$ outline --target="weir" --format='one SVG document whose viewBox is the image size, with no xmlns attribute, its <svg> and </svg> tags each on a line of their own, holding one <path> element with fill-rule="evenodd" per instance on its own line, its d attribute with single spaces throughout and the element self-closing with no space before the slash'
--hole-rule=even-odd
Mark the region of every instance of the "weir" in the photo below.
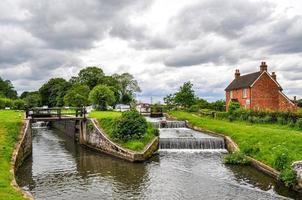
<svg viewBox="0 0 302 200">
<path fill-rule="evenodd" d="M 167 120 L 164 118 L 149 118 L 145 118 L 155 126 L 153 127 L 159 128 L 160 136 L 159 145 L 159 149 L 192 149 L 197 150 L 195 149 L 206 150 L 225 150 L 225 142 L 223 138 L 213 136 L 187 128 L 185 121 L 177 121 Z"/>
</svg>

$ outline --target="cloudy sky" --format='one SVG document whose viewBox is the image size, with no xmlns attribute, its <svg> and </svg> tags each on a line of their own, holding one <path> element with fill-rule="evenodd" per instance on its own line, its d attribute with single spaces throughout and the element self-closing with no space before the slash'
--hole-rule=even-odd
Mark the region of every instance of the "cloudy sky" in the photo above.
<svg viewBox="0 0 302 200">
<path fill-rule="evenodd" d="M 212 101 L 218 99 L 224 98 L 224 89 L 233 78 L 234 71 L 237 67 L 242 74 L 257 71 L 261 61 L 266 61 L 269 67 L 269 71 L 276 71 L 278 80 L 289 97 L 296 95 L 302 99 L 302 3 L 294 0 L 264 1 L 248 0 L 97 0 L 1 0 L 0 5 L 0 77 L 11 80 L 19 93 L 26 90 L 36 90 L 51 77 L 62 77 L 67 79 L 78 73 L 80 69 L 86 66 L 100 66 L 107 74 L 129 72 L 133 74 L 139 82 L 143 92 L 137 98 L 149 101 L 151 96 L 155 100 L 159 100 L 164 96 L 176 90 L 184 81 L 191 81 L 194 85 L 197 95 Z"/>
</svg>

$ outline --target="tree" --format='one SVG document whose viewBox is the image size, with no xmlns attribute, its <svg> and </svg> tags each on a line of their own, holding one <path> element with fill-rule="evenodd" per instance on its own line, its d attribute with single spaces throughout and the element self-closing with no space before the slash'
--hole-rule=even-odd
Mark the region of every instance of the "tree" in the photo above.
<svg viewBox="0 0 302 200">
<path fill-rule="evenodd" d="M 212 103 L 211 104 L 212 109 L 216 110 L 217 111 L 225 111 L 226 107 L 226 102 L 223 100 L 218 100 Z"/>
<path fill-rule="evenodd" d="M 108 86 L 104 85 L 97 85 L 99 86 L 95 86 L 90 92 L 89 95 L 89 99 L 92 103 L 96 105 L 98 109 L 103 110 L 107 110 L 107 106 L 109 105 L 113 105 L 115 102 L 115 98 L 114 93 Z"/>
<path fill-rule="evenodd" d="M 59 106 L 63 106 L 64 104 L 64 97 L 66 93 L 66 92 L 70 87 L 70 83 L 65 80 L 66 79 L 60 78 L 52 78 L 39 89 L 39 92 L 41 96 L 41 100 L 43 105 L 46 105 L 52 107 Z"/>
<path fill-rule="evenodd" d="M 297 101 L 299 107 L 302 108 L 302 99 L 301 99 Z"/>
<path fill-rule="evenodd" d="M 174 99 L 176 104 L 183 107 L 188 108 L 193 105 L 196 101 L 196 97 L 195 96 L 193 88 L 192 90 L 193 84 L 190 82 L 185 82 L 180 88 L 178 92 L 175 93 L 175 97 Z"/>
<path fill-rule="evenodd" d="M 121 97 L 119 104 L 120 103 L 128 104 L 131 103 L 134 99 L 134 94 L 137 92 L 141 92 L 141 90 L 138 84 L 138 83 L 131 74 L 127 73 L 124 73 L 120 75 L 116 74 L 115 73 L 112 77 L 117 80 L 119 86 Z"/>
<path fill-rule="evenodd" d="M 172 109 L 175 104 L 175 98 L 173 94 L 170 94 L 165 97 L 164 98 L 164 102 L 169 110 Z"/>
<path fill-rule="evenodd" d="M 89 104 L 89 100 L 88 99 L 90 90 L 88 86 L 86 85 L 79 84 L 75 84 L 69 89 L 64 97 L 64 101 L 65 105 L 76 107 L 78 107 L 85 106 Z"/>
<path fill-rule="evenodd" d="M 11 81 L 7 80 L 3 80 L 0 76 L 0 97 L 4 97 L 12 99 L 16 99 L 17 97 L 17 93 L 14 89 L 13 85 L 12 85 Z"/>
<path fill-rule="evenodd" d="M 100 68 L 96 67 L 92 66 L 94 67 L 87 67 L 81 70 L 78 75 L 78 81 L 82 84 L 88 85 L 90 89 L 94 88 L 97 85 L 101 83 L 104 76 L 105 76 L 103 70 Z M 71 81 L 76 81 L 76 79 L 74 76 Z"/>
<path fill-rule="evenodd" d="M 29 92 L 29 94 L 27 94 L 27 95 L 24 99 L 25 103 L 25 107 L 27 108 L 40 107 L 42 105 L 41 102 L 41 97 L 39 93 L 35 92 Z"/>
</svg>

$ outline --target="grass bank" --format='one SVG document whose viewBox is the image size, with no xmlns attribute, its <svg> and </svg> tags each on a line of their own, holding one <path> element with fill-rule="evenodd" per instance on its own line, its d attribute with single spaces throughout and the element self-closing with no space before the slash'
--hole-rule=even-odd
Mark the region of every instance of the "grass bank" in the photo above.
<svg viewBox="0 0 302 200">
<path fill-rule="evenodd" d="M 111 140 L 115 142 L 121 146 L 127 149 L 134 151 L 142 151 L 145 147 L 148 144 L 156 137 L 154 134 L 154 129 L 152 125 L 148 123 L 148 127 L 147 131 L 143 137 L 139 139 L 134 139 L 127 141 L 123 141 L 115 139 L 113 136 L 114 127 L 117 119 L 121 116 L 121 112 L 107 111 L 95 111 L 91 113 L 90 112 L 89 117 L 97 119 L 100 125 L 104 130 Z"/>
<path fill-rule="evenodd" d="M 223 120 L 214 119 L 207 117 L 198 116 L 194 114 L 181 111 L 173 111 L 169 113 L 169 114 L 181 120 L 188 120 L 191 124 L 199 127 L 205 129 L 219 133 L 229 136 L 238 144 L 240 149 L 254 149 L 249 152 L 250 156 L 274 168 L 274 162 L 278 155 L 287 151 L 289 158 L 288 166 L 294 161 L 302 160 L 302 156 L 301 152 L 302 146 L 302 132 L 295 129 L 280 125 L 274 124 L 251 124 L 247 122 L 236 121 L 232 122 L 227 121 Z"/>
<path fill-rule="evenodd" d="M 22 122 L 23 114 L 22 112 L 6 110 L 0 110 L 0 199 L 11 200 L 16 200 L 23 199 L 22 195 L 18 192 L 10 185 L 13 177 L 10 172 L 11 166 L 11 162 L 12 154 L 22 126 Z"/>
</svg>

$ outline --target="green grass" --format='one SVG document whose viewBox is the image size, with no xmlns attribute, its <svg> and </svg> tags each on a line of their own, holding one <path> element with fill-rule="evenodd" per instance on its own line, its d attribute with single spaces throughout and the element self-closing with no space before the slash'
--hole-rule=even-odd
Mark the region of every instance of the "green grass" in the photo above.
<svg viewBox="0 0 302 200">
<path fill-rule="evenodd" d="M 16 200 L 23 199 L 22 195 L 18 192 L 10 185 L 12 180 L 12 174 L 10 173 L 11 163 L 12 154 L 19 134 L 22 126 L 22 122 L 23 114 L 22 112 L 6 110 L 0 110 L 0 199 L 11 200 Z"/>
<path fill-rule="evenodd" d="M 198 116 L 194 114 L 181 111 L 171 111 L 170 114 L 175 117 L 181 120 L 188 120 L 191 124 L 199 127 L 205 129 L 219 133 L 229 136 L 238 144 L 240 149 L 245 149 L 254 148 L 260 150 L 252 152 L 250 156 L 269 165 L 269 166 L 274 167 L 274 161 L 279 154 L 280 156 L 280 152 L 288 152 L 291 164 L 293 161 L 302 160 L 302 155 L 301 151 L 302 147 L 302 131 L 285 126 L 274 124 L 251 124 L 247 122 L 243 122 L 239 121 L 231 122 L 223 120 L 214 119 L 207 117 Z"/>
<path fill-rule="evenodd" d="M 118 140 L 113 137 L 113 130 L 115 125 L 116 119 L 117 119 L 121 116 L 121 112 L 107 111 L 95 111 L 91 113 L 90 112 L 89 117 L 97 119 L 100 125 L 112 141 L 116 142 L 116 143 L 125 148 L 134 151 L 142 151 L 145 147 L 148 144 L 155 138 L 153 125 L 149 124 L 148 123 L 148 128 L 146 133 L 142 138 L 138 139 L 133 139 L 128 141 L 124 141 Z"/>
</svg>

